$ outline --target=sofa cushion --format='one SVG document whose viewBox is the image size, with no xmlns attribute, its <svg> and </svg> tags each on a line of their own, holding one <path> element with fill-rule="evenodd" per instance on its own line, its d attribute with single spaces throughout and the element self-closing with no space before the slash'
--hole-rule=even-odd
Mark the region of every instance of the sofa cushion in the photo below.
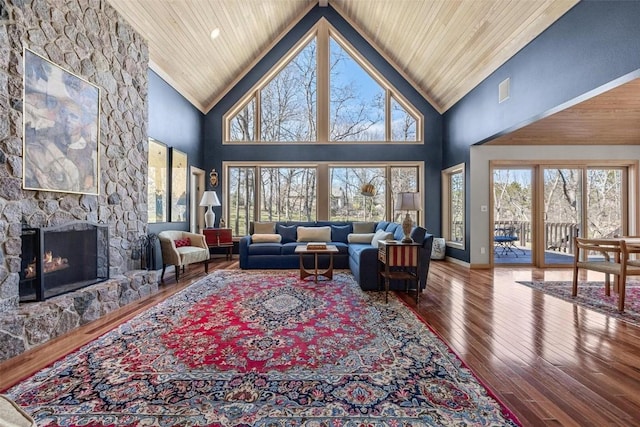
<svg viewBox="0 0 640 427">
<path fill-rule="evenodd" d="M 415 242 L 422 244 L 424 242 L 426 234 L 426 229 L 425 229 L 421 227 L 414 227 L 410 234 L 410 236 L 414 241 Z"/>
<path fill-rule="evenodd" d="M 350 235 L 349 233 L 347 240 L 349 244 L 358 243 L 365 243 L 370 244 L 374 235 L 374 233 L 351 233 Z"/>
<path fill-rule="evenodd" d="M 374 231 L 375 223 L 373 222 L 354 222 L 353 225 L 353 234 L 373 233 Z"/>
<path fill-rule="evenodd" d="M 378 230 L 374 235 L 371 240 L 371 242 L 370 242 L 372 246 L 378 247 L 378 243 L 379 241 L 388 240 L 393 240 L 393 234 L 389 232 L 382 230 Z"/>
<path fill-rule="evenodd" d="M 279 243 L 257 243 L 248 245 L 248 255 L 280 255 L 281 253 L 282 245 Z"/>
<path fill-rule="evenodd" d="M 347 243 L 339 242 L 334 242 L 330 243 L 335 246 L 338 250 L 338 253 L 341 254 L 347 254 L 348 252 L 349 246 Z"/>
<path fill-rule="evenodd" d="M 331 227 L 328 226 L 324 227 L 307 227 L 301 226 L 297 228 L 297 242 L 331 242 Z"/>
<path fill-rule="evenodd" d="M 256 234 L 271 234 L 275 233 L 275 223 L 273 222 L 254 222 L 253 227 L 253 233 Z"/>
<path fill-rule="evenodd" d="M 282 236 L 281 242 L 284 244 L 285 243 L 295 242 L 297 239 L 297 225 L 292 225 L 276 224 L 276 232 Z"/>
<path fill-rule="evenodd" d="M 282 236 L 278 234 L 260 234 L 256 233 L 251 236 L 251 239 L 252 243 L 280 243 L 282 238 Z"/>
<path fill-rule="evenodd" d="M 352 231 L 352 225 L 349 224 L 345 225 L 331 225 L 331 242 L 337 242 L 348 243 L 348 236 Z"/>
<path fill-rule="evenodd" d="M 389 224 L 394 224 L 387 221 L 381 221 L 377 223 L 374 230 L 373 230 L 374 232 L 380 230 L 385 230 Z"/>
<path fill-rule="evenodd" d="M 281 254 L 284 255 L 299 255 L 295 253 L 295 251 L 296 247 L 301 246 L 305 246 L 307 242 L 290 242 L 282 245 L 282 250 Z"/>
</svg>

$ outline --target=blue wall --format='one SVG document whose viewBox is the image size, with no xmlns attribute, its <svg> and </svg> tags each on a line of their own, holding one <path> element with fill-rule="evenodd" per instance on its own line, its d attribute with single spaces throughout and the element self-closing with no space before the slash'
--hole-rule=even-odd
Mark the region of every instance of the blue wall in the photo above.
<svg viewBox="0 0 640 427">
<path fill-rule="evenodd" d="M 148 78 L 148 85 L 149 89 L 148 104 L 149 113 L 148 122 L 148 135 L 170 147 L 175 148 L 187 154 L 189 166 L 202 167 L 203 152 L 201 131 L 204 115 L 155 73 L 149 69 Z M 165 229 L 173 229 L 188 230 L 189 224 L 187 217 L 188 222 L 149 224 L 149 233 L 157 233 Z"/>
<path fill-rule="evenodd" d="M 222 161 L 384 161 L 425 160 L 425 226 L 431 232 L 439 234 L 441 218 L 440 197 L 440 176 L 442 152 L 442 118 L 415 89 L 403 79 L 401 75 L 336 12 L 330 7 L 322 7 L 316 6 L 206 115 L 203 128 L 204 139 L 205 170 L 222 170 Z M 361 145 L 317 144 L 247 145 L 235 146 L 222 144 L 222 116 L 266 73 L 294 46 L 321 17 L 326 18 L 396 89 L 424 115 L 425 131 L 425 145 L 391 144 L 365 144 Z M 221 212 L 217 207 L 216 216 L 220 218 Z"/>
<path fill-rule="evenodd" d="M 534 121 L 545 115 L 556 107 L 639 69 L 640 65 L 640 2 L 630 1 L 582 1 L 485 80 L 444 114 L 444 127 L 443 168 L 465 162 L 469 172 L 470 146 L 484 142 L 513 129 Z M 498 84 L 509 76 L 511 80 L 510 99 L 498 105 Z M 452 256 L 469 261 L 468 249 L 464 251 L 450 250 Z M 469 237 L 469 209 L 467 209 L 467 240 Z M 467 173 L 467 188 L 469 188 L 469 174 Z M 469 194 L 465 202 L 469 207 Z"/>
</svg>

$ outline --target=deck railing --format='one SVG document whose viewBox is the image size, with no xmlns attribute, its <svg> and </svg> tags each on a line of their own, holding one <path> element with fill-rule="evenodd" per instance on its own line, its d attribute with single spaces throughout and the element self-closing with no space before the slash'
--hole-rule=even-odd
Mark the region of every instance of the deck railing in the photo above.
<svg viewBox="0 0 640 427">
<path fill-rule="evenodd" d="M 546 250 L 550 250 L 572 254 L 574 251 L 574 241 L 573 237 L 578 235 L 579 228 L 577 223 L 559 222 L 553 223 L 546 223 L 544 231 Z M 518 238 L 517 245 L 523 247 L 531 247 L 532 236 L 531 223 L 528 221 L 494 221 L 494 230 L 503 229 L 508 226 L 515 226 L 515 232 Z"/>
</svg>

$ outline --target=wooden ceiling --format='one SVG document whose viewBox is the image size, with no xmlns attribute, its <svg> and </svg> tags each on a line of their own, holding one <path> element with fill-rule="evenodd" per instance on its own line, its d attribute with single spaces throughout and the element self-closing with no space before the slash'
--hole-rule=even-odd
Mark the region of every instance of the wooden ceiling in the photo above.
<svg viewBox="0 0 640 427">
<path fill-rule="evenodd" d="M 553 114 L 497 138 L 487 143 L 493 145 L 640 145 L 640 79 L 638 78 L 613 88 Z"/>
<path fill-rule="evenodd" d="M 440 113 L 445 111 L 576 4 L 577 0 L 321 0 L 319 4 L 333 7 L 388 59 Z M 150 67 L 202 112 L 207 113 L 247 71 L 263 57 L 319 0 L 107 0 L 149 43 Z M 218 27 L 221 35 L 212 41 L 210 33 Z"/>
</svg>

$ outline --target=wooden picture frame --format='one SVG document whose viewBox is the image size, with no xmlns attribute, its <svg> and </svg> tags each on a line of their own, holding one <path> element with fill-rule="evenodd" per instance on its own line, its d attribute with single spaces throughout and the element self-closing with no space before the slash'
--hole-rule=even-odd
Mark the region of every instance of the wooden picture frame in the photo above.
<svg viewBox="0 0 640 427">
<path fill-rule="evenodd" d="M 99 87 L 65 70 L 43 57 L 25 48 L 24 53 L 24 84 L 23 180 L 23 189 L 38 190 L 95 195 L 99 195 L 99 179 L 100 93 Z"/>
</svg>

